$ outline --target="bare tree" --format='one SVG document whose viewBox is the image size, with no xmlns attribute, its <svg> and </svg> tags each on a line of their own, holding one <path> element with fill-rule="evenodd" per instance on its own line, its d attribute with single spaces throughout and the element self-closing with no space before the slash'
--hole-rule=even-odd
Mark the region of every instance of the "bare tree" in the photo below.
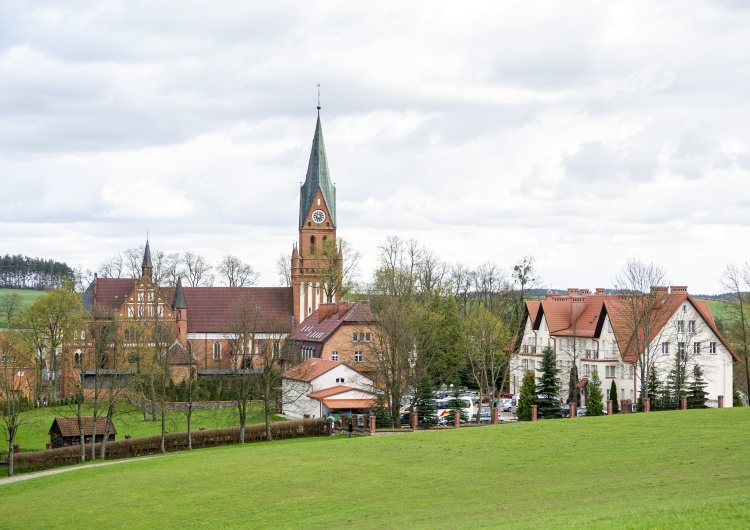
<svg viewBox="0 0 750 530">
<path fill-rule="evenodd" d="M 180 254 L 178 252 L 164 255 L 161 261 L 161 272 L 159 276 L 161 280 L 159 285 L 170 286 L 176 286 L 178 279 L 184 274 L 181 268 L 182 259 Z"/>
<path fill-rule="evenodd" d="M 210 286 L 213 282 L 213 276 L 211 273 L 211 267 L 203 256 L 197 254 L 192 251 L 186 251 L 182 257 L 183 272 L 190 287 L 205 286 Z"/>
<path fill-rule="evenodd" d="M 610 318 L 617 318 L 627 331 L 627 342 L 619 347 L 622 355 L 629 351 L 635 356 L 635 366 L 640 382 L 640 398 L 642 402 L 647 396 L 647 382 L 657 360 L 661 341 L 658 336 L 664 321 L 664 312 L 668 310 L 669 304 L 664 303 L 666 287 L 661 287 L 665 280 L 665 271 L 651 262 L 646 262 L 636 259 L 630 259 L 615 280 L 615 288 L 620 291 L 617 302 L 613 307 L 614 314 Z"/>
<path fill-rule="evenodd" d="M 454 297 L 462 314 L 467 313 L 469 298 L 475 279 L 475 273 L 471 270 L 461 263 L 456 263 L 450 270 L 450 280 L 451 293 Z"/>
<path fill-rule="evenodd" d="M 123 253 L 123 257 L 124 267 L 127 277 L 137 279 L 141 277 L 142 273 L 143 255 L 144 257 L 145 246 L 140 246 L 127 249 Z"/>
<path fill-rule="evenodd" d="M 420 253 L 419 266 L 417 270 L 417 284 L 416 286 L 419 296 L 428 297 L 437 294 L 441 294 L 448 290 L 448 267 L 431 251 L 423 248 Z"/>
<path fill-rule="evenodd" d="M 98 273 L 103 277 L 108 278 L 121 278 L 125 273 L 125 263 L 121 253 L 117 253 L 116 255 L 108 259 L 100 265 Z"/>
<path fill-rule="evenodd" d="M 318 280 L 323 287 L 327 300 L 341 300 L 356 288 L 359 271 L 360 253 L 345 240 L 340 238 L 338 240 L 330 239 L 324 239 L 321 245 L 317 267 Z"/>
<path fill-rule="evenodd" d="M 276 262 L 277 270 L 279 278 L 280 285 L 286 287 L 291 287 L 291 256 L 283 253 L 277 258 Z"/>
<path fill-rule="evenodd" d="M 750 395 L 750 265 L 746 263 L 741 270 L 735 265 L 727 265 L 721 280 L 723 288 L 732 295 L 733 299 L 730 305 L 732 317 L 727 324 L 728 338 L 735 352 L 739 355 L 741 369 L 736 372 L 744 372 L 744 381 L 740 380 L 740 387 L 744 386 L 744 395 Z"/>
<path fill-rule="evenodd" d="M 259 275 L 250 264 L 244 263 L 237 256 L 226 255 L 219 263 L 217 270 L 223 281 L 230 287 L 238 287 L 251 286 L 256 285 Z"/>
</svg>

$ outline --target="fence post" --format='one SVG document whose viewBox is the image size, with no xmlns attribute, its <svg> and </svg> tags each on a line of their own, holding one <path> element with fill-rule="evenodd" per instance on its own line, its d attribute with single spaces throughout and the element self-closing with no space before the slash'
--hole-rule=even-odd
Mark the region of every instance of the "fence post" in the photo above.
<svg viewBox="0 0 750 530">
<path fill-rule="evenodd" d="M 492 423 L 496 425 L 499 423 L 499 409 L 495 406 L 492 410 Z"/>
<path fill-rule="evenodd" d="M 460 427 L 460 409 L 455 409 L 454 412 L 454 427 L 456 428 Z"/>
<path fill-rule="evenodd" d="M 569 416 L 570 418 L 574 418 L 577 417 L 577 408 L 575 402 L 569 404 Z"/>
<path fill-rule="evenodd" d="M 643 411 L 646 412 L 650 412 L 650 398 L 645 398 L 643 402 Z"/>
<path fill-rule="evenodd" d="M 418 426 L 418 414 L 416 410 L 413 410 L 410 417 L 411 421 L 411 426 L 412 430 L 417 430 Z"/>
<path fill-rule="evenodd" d="M 326 432 L 328 435 L 332 435 L 333 433 L 333 424 L 331 419 L 329 418 L 327 419 L 326 420 Z"/>
<path fill-rule="evenodd" d="M 375 434 L 376 430 L 376 417 L 374 416 L 370 416 L 370 432 L 371 434 Z"/>
<path fill-rule="evenodd" d="M 607 400 L 607 414 L 611 416 L 613 413 L 613 409 L 612 400 Z"/>
<path fill-rule="evenodd" d="M 537 405 L 532 405 L 531 408 L 531 421 L 537 421 Z"/>
<path fill-rule="evenodd" d="M 725 396 L 722 395 L 718 396 L 718 408 L 724 408 L 724 397 Z"/>
<path fill-rule="evenodd" d="M 681 397 L 681 410 L 686 410 L 687 408 L 687 397 L 688 396 L 684 395 L 682 396 Z"/>
</svg>

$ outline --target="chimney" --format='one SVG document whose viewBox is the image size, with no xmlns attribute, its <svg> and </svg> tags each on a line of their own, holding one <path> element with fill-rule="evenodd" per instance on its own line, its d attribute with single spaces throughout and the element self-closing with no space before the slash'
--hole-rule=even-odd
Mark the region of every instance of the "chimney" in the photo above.
<svg viewBox="0 0 750 530">
<path fill-rule="evenodd" d="M 595 290 L 597 295 L 604 295 L 605 293 L 605 288 L 596 288 Z"/>
<path fill-rule="evenodd" d="M 685 293 L 685 295 L 688 291 L 688 287 L 686 286 L 672 286 L 671 291 L 673 294 L 678 293 Z"/>
<path fill-rule="evenodd" d="M 660 293 L 668 293 L 668 287 L 664 286 L 651 286 L 650 291 L 651 289 L 651 294 Z"/>
<path fill-rule="evenodd" d="M 338 305 L 338 319 L 343 318 L 344 314 L 349 310 L 350 306 L 351 305 L 347 302 L 339 302 Z"/>
<path fill-rule="evenodd" d="M 577 296 L 579 293 L 579 289 L 577 288 L 568 288 L 568 296 L 570 297 Z"/>
<path fill-rule="evenodd" d="M 330 316 L 336 312 L 337 304 L 333 303 L 323 303 L 318 308 L 318 316 L 319 322 Z"/>
</svg>

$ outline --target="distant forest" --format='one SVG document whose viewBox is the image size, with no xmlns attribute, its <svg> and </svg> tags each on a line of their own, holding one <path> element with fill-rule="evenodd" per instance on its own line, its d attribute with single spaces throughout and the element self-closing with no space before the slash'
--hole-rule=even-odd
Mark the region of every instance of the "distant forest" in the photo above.
<svg viewBox="0 0 750 530">
<path fill-rule="evenodd" d="M 43 290 L 57 287 L 61 285 L 63 278 L 74 278 L 74 271 L 67 264 L 55 261 L 18 255 L 13 256 L 6 254 L 0 261 L 0 288 L 9 288 Z"/>
</svg>

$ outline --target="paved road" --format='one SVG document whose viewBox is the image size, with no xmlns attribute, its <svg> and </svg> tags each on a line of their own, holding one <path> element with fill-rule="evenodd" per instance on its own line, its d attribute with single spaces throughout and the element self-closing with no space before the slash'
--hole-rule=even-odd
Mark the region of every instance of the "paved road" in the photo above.
<svg viewBox="0 0 750 530">
<path fill-rule="evenodd" d="M 116 460 L 86 464 L 31 473 L 27 473 L 11 477 L 1 478 L 0 481 L 0 486 L 20 481 L 32 479 L 56 474 L 80 470 L 92 467 L 96 467 L 108 465 L 120 464 L 153 457 L 143 457 L 136 459 L 132 459 Z"/>
</svg>

